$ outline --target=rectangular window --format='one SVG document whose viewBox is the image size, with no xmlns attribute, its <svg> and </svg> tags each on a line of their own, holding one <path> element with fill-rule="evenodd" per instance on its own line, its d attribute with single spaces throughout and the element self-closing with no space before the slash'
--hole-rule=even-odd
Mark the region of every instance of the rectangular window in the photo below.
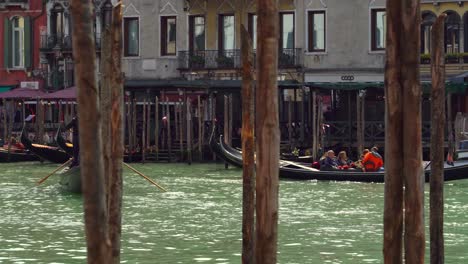
<svg viewBox="0 0 468 264">
<path fill-rule="evenodd" d="M 235 49 L 235 19 L 234 15 L 219 15 L 218 33 L 219 43 L 218 42 L 219 47 L 218 48 L 222 51 L 231 50 Z"/>
<path fill-rule="evenodd" d="M 374 51 L 384 50 L 385 48 L 386 32 L 386 14 L 385 9 L 372 9 L 371 12 L 371 50 Z"/>
<path fill-rule="evenodd" d="M 174 16 L 166 16 L 161 18 L 161 56 L 172 56 L 176 55 L 176 17 Z"/>
<path fill-rule="evenodd" d="M 189 50 L 192 51 L 201 51 L 205 50 L 205 17 L 203 16 L 190 16 L 189 25 L 190 26 L 189 31 Z"/>
<path fill-rule="evenodd" d="M 255 14 L 249 14 L 249 22 L 248 20 L 249 32 L 250 36 L 252 39 L 252 46 L 254 50 L 257 48 L 257 15 Z"/>
<path fill-rule="evenodd" d="M 326 34 L 325 11 L 309 11 L 308 18 L 308 52 L 325 52 Z"/>
<path fill-rule="evenodd" d="M 129 57 L 135 56 L 139 56 L 139 22 L 138 18 L 124 18 L 124 56 Z"/>
<path fill-rule="evenodd" d="M 284 13 L 280 13 L 280 41 L 279 45 L 281 49 L 294 49 L 295 45 L 295 40 L 294 13 L 290 12 L 286 12 Z"/>
<path fill-rule="evenodd" d="M 13 65 L 11 65 L 15 68 L 20 68 L 24 67 L 24 19 L 21 17 L 15 17 L 12 22 L 13 30 L 12 29 L 13 35 L 12 41 L 13 53 Z"/>
</svg>

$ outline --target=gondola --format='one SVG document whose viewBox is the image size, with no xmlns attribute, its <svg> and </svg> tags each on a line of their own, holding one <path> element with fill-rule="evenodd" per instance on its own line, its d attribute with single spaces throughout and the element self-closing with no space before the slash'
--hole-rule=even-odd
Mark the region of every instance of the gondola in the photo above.
<svg viewBox="0 0 468 264">
<path fill-rule="evenodd" d="M 21 142 L 25 147 L 27 149 L 36 155 L 45 160 L 47 160 L 54 163 L 60 163 L 60 164 L 64 163 L 70 159 L 71 157 L 70 155 L 56 147 L 46 146 L 48 145 L 33 144 L 27 137 L 23 127 L 23 131 L 21 133 Z"/>
<path fill-rule="evenodd" d="M 81 193 L 82 189 L 81 188 L 81 180 L 80 167 L 76 166 L 71 168 L 67 168 L 60 172 L 60 181 L 59 183 L 63 191 L 67 192 L 76 193 Z"/>
<path fill-rule="evenodd" d="M 9 162 L 17 162 L 34 161 L 38 161 L 39 157 L 27 150 L 18 150 L 12 151 L 11 149 L 9 154 L 8 149 L 0 148 L 0 163 Z"/>
<path fill-rule="evenodd" d="M 59 127 L 56 135 L 55 140 L 60 149 L 61 149 L 66 152 L 69 156 L 73 156 L 73 145 L 67 142 L 63 137 L 61 132 L 61 128 Z"/>
<path fill-rule="evenodd" d="M 73 144 L 67 142 L 62 136 L 60 128 L 59 129 L 55 139 L 57 143 L 58 146 L 68 154 L 68 155 L 73 156 Z M 124 162 L 130 163 L 133 162 L 139 162 L 143 159 L 141 153 L 134 153 L 130 159 L 130 156 L 126 154 L 124 156 Z"/>
<path fill-rule="evenodd" d="M 371 182 L 380 183 L 384 182 L 384 172 L 362 172 L 351 170 L 344 170 L 322 171 L 311 168 L 307 168 L 306 165 L 294 162 L 280 160 L 279 172 L 279 176 L 284 179 L 301 180 L 312 180 L 335 181 L 366 182 Z M 210 139 L 210 146 L 217 156 L 229 163 L 240 168 L 242 167 L 242 154 L 237 150 L 225 144 L 221 135 L 216 141 L 213 133 Z M 454 166 L 444 164 L 444 175 L 445 181 L 459 180 L 468 178 L 468 161 L 457 161 Z M 430 175 L 430 168 L 424 169 L 425 181 L 428 182 Z"/>
</svg>

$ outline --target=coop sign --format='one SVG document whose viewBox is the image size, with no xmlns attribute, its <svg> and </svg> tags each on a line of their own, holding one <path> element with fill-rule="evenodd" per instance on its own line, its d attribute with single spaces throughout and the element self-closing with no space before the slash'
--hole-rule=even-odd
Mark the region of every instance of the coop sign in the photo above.
<svg viewBox="0 0 468 264">
<path fill-rule="evenodd" d="M 344 81 L 352 81 L 356 78 L 352 75 L 343 75 L 342 77 L 341 75 L 341 80 Z"/>
</svg>

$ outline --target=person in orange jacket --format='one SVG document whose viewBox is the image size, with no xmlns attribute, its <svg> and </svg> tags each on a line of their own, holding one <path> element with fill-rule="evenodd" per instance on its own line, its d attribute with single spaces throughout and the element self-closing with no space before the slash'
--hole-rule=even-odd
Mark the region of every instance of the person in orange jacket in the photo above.
<svg viewBox="0 0 468 264">
<path fill-rule="evenodd" d="M 384 165 L 382 157 L 378 152 L 377 153 L 378 149 L 377 147 L 372 147 L 371 151 L 366 154 L 365 155 L 363 161 L 362 159 L 363 171 L 368 172 L 375 172 L 379 170 Z"/>
</svg>

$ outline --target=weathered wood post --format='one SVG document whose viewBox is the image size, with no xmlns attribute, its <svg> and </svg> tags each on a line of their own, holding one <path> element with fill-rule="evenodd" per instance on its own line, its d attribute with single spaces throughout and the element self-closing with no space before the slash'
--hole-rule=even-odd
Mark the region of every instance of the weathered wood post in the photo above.
<svg viewBox="0 0 468 264">
<path fill-rule="evenodd" d="M 198 158 L 201 163 L 202 160 L 202 120 L 203 116 L 202 112 L 201 101 L 200 95 L 198 95 L 197 98 L 198 117 L 198 149 L 199 155 L 198 153 Z"/>
<path fill-rule="evenodd" d="M 123 185 L 122 172 L 124 136 L 124 127 L 123 112 L 124 98 L 123 89 L 124 77 L 122 71 L 121 59 L 122 55 L 122 2 L 120 1 L 113 9 L 112 15 L 111 36 L 110 41 L 112 41 L 111 48 L 112 59 L 110 65 L 112 74 L 110 78 L 111 104 L 110 133 L 111 143 L 110 141 L 111 153 L 111 167 L 109 181 L 109 236 L 112 247 L 112 263 L 120 263 L 120 252 L 122 223 L 122 205 Z"/>
<path fill-rule="evenodd" d="M 151 119 L 151 101 L 152 100 L 148 99 L 147 104 L 147 116 L 146 133 L 146 148 L 149 154 L 150 146 L 150 137 Z M 148 97 L 149 99 L 149 96 Z"/>
<path fill-rule="evenodd" d="M 233 97 L 232 93 L 228 95 L 228 101 L 229 103 L 228 108 L 229 116 L 228 121 L 229 119 L 228 126 L 228 136 L 229 136 L 228 140 L 228 144 L 231 146 L 232 146 L 233 128 Z"/>
<path fill-rule="evenodd" d="M 174 127 L 176 128 L 174 129 L 179 132 L 177 133 L 176 134 L 176 141 L 177 139 L 177 134 L 179 138 L 179 144 L 181 160 L 182 161 L 184 160 L 184 156 L 183 137 L 183 132 L 182 113 L 182 103 L 181 103 L 175 106 L 175 112 L 175 124 L 179 126 Z M 179 117 L 177 122 L 177 116 Z"/>
<path fill-rule="evenodd" d="M 204 100 L 203 101 L 203 110 L 202 121 L 201 136 L 200 141 L 201 139 L 202 152 L 202 156 L 201 160 L 203 160 L 203 150 L 205 142 L 204 143 L 205 135 L 205 120 L 207 120 L 208 110 L 208 103 L 206 99 Z"/>
<path fill-rule="evenodd" d="M 246 264 L 255 262 L 254 246 L 255 240 L 255 177 L 254 136 L 254 100 L 253 82 L 254 78 L 253 73 L 253 58 L 252 41 L 246 28 L 242 25 L 241 32 L 242 76 L 242 147 L 243 169 L 243 207 L 242 230 L 242 263 Z"/>
<path fill-rule="evenodd" d="M 111 65 L 112 61 L 111 53 L 112 45 L 110 27 L 110 20 L 104 20 L 101 38 L 101 58 L 100 65 L 101 69 L 100 88 L 100 105 L 102 121 L 101 126 L 102 147 L 104 167 L 104 176 L 106 187 L 106 200 L 109 204 L 109 177 L 111 177 L 111 152 L 110 139 L 111 115 L 111 94 L 110 79 L 112 78 Z"/>
<path fill-rule="evenodd" d="M 385 85 L 386 106 L 385 157 L 386 155 L 385 174 L 384 232 L 384 263 L 402 263 L 403 201 L 405 206 L 404 229 L 405 263 L 424 263 L 424 252 L 423 193 L 424 181 L 422 165 L 421 122 L 421 90 L 419 76 L 420 0 L 388 0 L 386 9 L 387 23 L 386 58 Z M 405 185 L 405 195 L 403 195 L 403 185 Z"/>
<path fill-rule="evenodd" d="M 445 121 L 445 63 L 444 40 L 444 22 L 446 14 L 440 15 L 432 26 L 431 35 L 432 48 L 431 53 L 431 68 L 432 80 L 431 103 L 431 165 L 430 188 L 430 264 L 440 264 L 444 263 L 444 249 L 443 226 L 443 203 L 444 165 L 444 143 Z"/>
<path fill-rule="evenodd" d="M 364 104 L 363 102 L 364 98 L 359 95 L 361 95 L 361 91 L 359 89 L 356 93 L 356 113 L 357 127 L 356 131 L 357 139 L 357 157 L 359 158 L 364 148 L 364 122 L 363 118 L 364 116 L 363 108 Z"/>
<path fill-rule="evenodd" d="M 224 109 L 223 128 L 223 139 L 226 144 L 229 144 L 229 111 L 229 100 L 227 95 L 225 95 L 223 96 L 224 102 Z M 229 164 L 226 161 L 225 164 L 225 169 L 228 169 Z"/>
<path fill-rule="evenodd" d="M 187 160 L 189 165 L 191 165 L 192 161 L 192 133 L 193 129 L 192 125 L 193 125 L 192 121 L 191 104 L 189 97 L 187 97 L 186 102 L 186 118 L 187 134 Z"/>
<path fill-rule="evenodd" d="M 108 263 L 111 258 L 111 252 L 109 243 L 107 217 L 107 208 L 105 199 L 104 172 L 102 154 L 100 115 L 95 113 L 100 113 L 98 99 L 99 93 L 96 80 L 95 49 L 95 45 L 93 29 L 93 3 L 89 0 L 85 1 L 81 0 L 71 0 L 71 13 L 74 21 L 73 26 L 73 55 L 75 59 L 75 69 L 78 92 L 77 97 L 79 106 L 80 148 L 80 165 L 82 177 L 82 182 L 84 209 L 84 215 L 87 246 L 88 263 Z"/>
<path fill-rule="evenodd" d="M 146 110 L 146 98 L 145 98 L 142 105 L 142 117 L 143 119 L 142 128 L 141 134 L 142 132 L 141 145 L 142 159 L 142 163 L 145 163 L 146 153 L 146 148 L 145 150 L 146 144 L 146 122 L 147 124 L 146 115 L 147 111 Z"/>
<path fill-rule="evenodd" d="M 212 127 L 213 129 L 216 125 L 216 94 L 211 92 L 210 97 L 212 104 Z M 216 155 L 217 154 L 213 153 L 213 161 L 216 161 Z"/>
<path fill-rule="evenodd" d="M 166 107 L 167 125 L 167 141 L 168 151 L 169 155 L 168 162 L 171 162 L 172 158 L 172 144 L 171 125 L 171 115 L 170 111 L 169 100 L 167 96 L 166 99 Z"/>
<path fill-rule="evenodd" d="M 256 239 L 255 250 L 257 263 L 276 263 L 277 257 L 277 236 L 278 214 L 278 195 L 279 147 L 280 142 L 279 133 L 278 94 L 277 82 L 278 48 L 278 1 L 274 0 L 257 0 L 257 7 L 258 21 L 257 30 L 258 34 L 257 39 L 257 79 L 258 85 L 256 93 L 256 110 L 257 116 L 256 125 L 257 145 L 256 149 L 257 153 L 256 159 L 256 213 L 257 217 L 256 226 Z"/>
<path fill-rule="evenodd" d="M 159 161 L 159 120 L 160 122 L 159 115 L 159 101 L 157 95 L 155 98 L 155 129 L 154 133 L 155 143 L 155 149 L 156 161 Z"/>
<path fill-rule="evenodd" d="M 311 104 L 312 108 L 311 115 L 312 113 L 312 125 L 311 125 L 313 137 L 312 146 L 312 153 L 313 161 L 315 161 L 319 158 L 317 156 L 318 154 L 318 145 L 319 141 L 318 139 L 319 133 L 317 123 L 318 123 L 317 112 L 317 97 L 316 93 L 317 93 L 314 89 L 312 92 L 312 100 Z"/>
<path fill-rule="evenodd" d="M 7 117 L 8 114 L 7 109 L 7 102 L 5 98 L 3 98 L 3 137 L 5 145 L 8 141 L 9 141 L 8 136 Z"/>
</svg>

